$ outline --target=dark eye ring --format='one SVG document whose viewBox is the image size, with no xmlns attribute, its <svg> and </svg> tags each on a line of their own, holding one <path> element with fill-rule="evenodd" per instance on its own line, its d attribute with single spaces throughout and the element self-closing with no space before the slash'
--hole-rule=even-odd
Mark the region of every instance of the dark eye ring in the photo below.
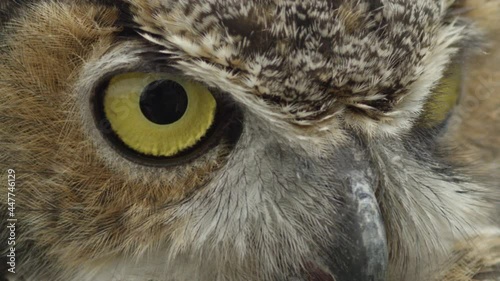
<svg viewBox="0 0 500 281">
<path fill-rule="evenodd" d="M 241 133 L 242 118 L 241 111 L 224 94 L 212 94 L 204 85 L 167 74 L 162 74 L 133 72 L 113 76 L 98 87 L 92 101 L 95 122 L 100 132 L 108 143 L 112 147 L 123 157 L 133 162 L 143 165 L 161 167 L 179 165 L 193 160 L 201 156 L 212 148 L 220 144 L 233 145 Z"/>
</svg>

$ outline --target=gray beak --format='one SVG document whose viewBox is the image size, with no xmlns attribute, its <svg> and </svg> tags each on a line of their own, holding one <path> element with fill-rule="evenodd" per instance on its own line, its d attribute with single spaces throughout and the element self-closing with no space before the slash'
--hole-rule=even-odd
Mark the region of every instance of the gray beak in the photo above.
<svg viewBox="0 0 500 281">
<path fill-rule="evenodd" d="M 381 213 L 375 195 L 373 185 L 373 181 L 370 176 L 363 172 L 355 171 L 349 174 L 344 185 L 346 196 L 346 205 L 347 210 L 342 210 L 345 215 L 344 219 L 346 227 L 343 232 L 345 236 L 343 245 L 338 245 L 333 249 L 340 252 L 331 254 L 337 256 L 334 260 L 336 264 L 331 265 L 331 270 L 336 278 L 335 281 L 381 281 L 386 280 L 386 273 L 388 261 L 388 252 L 384 225 L 382 219 Z"/>
</svg>

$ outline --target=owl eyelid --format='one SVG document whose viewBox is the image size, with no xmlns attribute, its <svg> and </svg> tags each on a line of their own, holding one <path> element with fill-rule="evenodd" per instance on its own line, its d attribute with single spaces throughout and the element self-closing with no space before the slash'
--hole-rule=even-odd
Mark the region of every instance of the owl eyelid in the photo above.
<svg viewBox="0 0 500 281">
<path fill-rule="evenodd" d="M 418 123 L 419 127 L 429 127 L 439 129 L 445 129 L 452 116 L 453 116 L 454 110 L 461 102 L 465 93 L 464 92 L 464 79 L 467 65 L 465 51 L 462 50 L 451 60 L 438 84 L 432 91 L 426 103 L 424 104 L 423 113 Z"/>
</svg>

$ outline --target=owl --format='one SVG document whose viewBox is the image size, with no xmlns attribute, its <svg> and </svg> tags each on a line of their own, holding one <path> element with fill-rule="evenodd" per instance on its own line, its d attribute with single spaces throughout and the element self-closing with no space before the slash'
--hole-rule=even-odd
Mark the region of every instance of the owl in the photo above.
<svg viewBox="0 0 500 281">
<path fill-rule="evenodd" d="M 31 281 L 448 281 L 500 280 L 500 27 L 500 0 L 21 0 L 1 0 L 0 7 L 0 139 L 2 275 L 6 280 Z"/>
</svg>

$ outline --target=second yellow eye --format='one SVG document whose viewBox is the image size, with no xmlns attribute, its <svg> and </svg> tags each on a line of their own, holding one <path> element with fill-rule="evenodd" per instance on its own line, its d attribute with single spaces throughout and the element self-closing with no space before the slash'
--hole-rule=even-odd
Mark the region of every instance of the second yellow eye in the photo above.
<svg viewBox="0 0 500 281">
<path fill-rule="evenodd" d="M 452 65 L 446 72 L 444 77 L 443 77 L 434 91 L 434 93 L 427 102 L 424 107 L 424 111 L 422 123 L 429 127 L 437 125 L 444 121 L 458 102 L 461 90 L 462 70 L 460 65 Z"/>
<path fill-rule="evenodd" d="M 216 109 L 216 102 L 209 90 L 197 83 L 192 82 L 170 75 L 142 73 L 128 73 L 112 77 L 105 93 L 103 102 L 104 113 L 110 124 L 113 131 L 124 144 L 133 150 L 145 155 L 161 157 L 172 157 L 194 146 L 206 135 L 214 121 Z"/>
</svg>

